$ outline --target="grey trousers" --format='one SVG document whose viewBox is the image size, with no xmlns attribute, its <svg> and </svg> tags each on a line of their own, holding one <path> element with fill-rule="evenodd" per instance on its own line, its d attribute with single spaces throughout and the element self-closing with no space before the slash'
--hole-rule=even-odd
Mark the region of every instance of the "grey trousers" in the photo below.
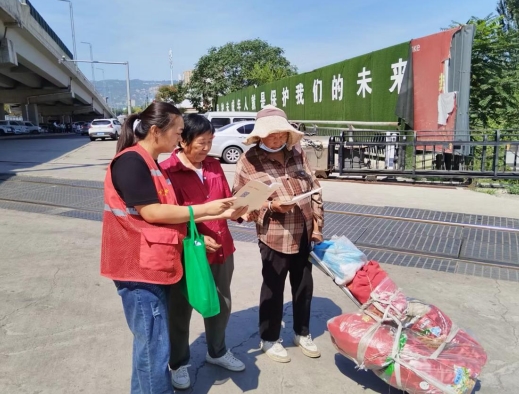
<svg viewBox="0 0 519 394">
<path fill-rule="evenodd" d="M 210 265 L 215 282 L 220 302 L 220 313 L 213 317 L 204 319 L 207 346 L 209 355 L 214 358 L 222 357 L 228 351 L 225 342 L 225 332 L 231 311 L 231 295 L 230 286 L 234 269 L 234 258 L 231 254 L 223 264 L 214 264 Z M 184 365 L 188 364 L 190 359 L 189 336 L 189 331 L 190 321 L 193 309 L 188 302 L 182 293 L 180 284 L 171 285 L 169 296 L 169 332 L 171 348 L 169 365 L 171 369 L 175 370 Z"/>
</svg>

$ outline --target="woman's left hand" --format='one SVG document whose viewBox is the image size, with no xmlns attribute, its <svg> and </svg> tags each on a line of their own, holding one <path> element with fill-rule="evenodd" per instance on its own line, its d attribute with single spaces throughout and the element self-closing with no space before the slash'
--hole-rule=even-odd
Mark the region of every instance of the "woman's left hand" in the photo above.
<svg viewBox="0 0 519 394">
<path fill-rule="evenodd" d="M 323 242 L 323 235 L 321 232 L 315 231 L 312 233 L 311 239 L 313 243 L 319 244 Z"/>
<path fill-rule="evenodd" d="M 236 220 L 242 216 L 247 213 L 248 207 L 249 206 L 246 206 L 242 207 L 232 208 L 225 211 L 223 215 L 225 219 Z"/>
</svg>

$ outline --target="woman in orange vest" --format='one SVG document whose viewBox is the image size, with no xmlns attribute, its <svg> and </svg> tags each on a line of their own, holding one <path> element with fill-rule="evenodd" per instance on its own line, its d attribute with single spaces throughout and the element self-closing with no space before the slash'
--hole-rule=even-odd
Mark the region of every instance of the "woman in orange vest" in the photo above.
<svg viewBox="0 0 519 394">
<path fill-rule="evenodd" d="M 186 224 L 189 220 L 188 206 L 178 206 L 171 183 L 158 164 L 159 154 L 172 152 L 180 139 L 184 124 L 181 114 L 175 106 L 161 102 L 154 102 L 140 114 L 129 116 L 124 125 L 117 146 L 117 154 L 108 168 L 105 181 L 103 226 L 101 258 L 101 274 L 113 280 L 121 297 L 128 326 L 133 334 L 133 361 L 131 385 L 131 393 L 164 393 L 173 394 L 173 390 L 168 367 L 170 347 L 169 341 L 167 307 L 168 286 L 179 281 L 183 274 L 181 262 L 182 242 L 186 234 Z M 237 218 L 245 213 L 246 209 L 232 209 L 233 197 L 192 206 L 196 222 L 218 218 Z"/>
</svg>

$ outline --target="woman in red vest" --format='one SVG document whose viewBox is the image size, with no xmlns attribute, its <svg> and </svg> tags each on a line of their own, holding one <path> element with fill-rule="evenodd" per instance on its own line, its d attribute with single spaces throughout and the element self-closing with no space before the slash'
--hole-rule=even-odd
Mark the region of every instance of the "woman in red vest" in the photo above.
<svg viewBox="0 0 519 394">
<path fill-rule="evenodd" d="M 168 365 L 170 348 L 168 325 L 167 291 L 170 285 L 179 281 L 183 274 L 181 262 L 182 242 L 186 234 L 186 224 L 189 220 L 188 207 L 178 205 L 171 183 L 158 164 L 159 154 L 171 152 L 177 144 L 184 126 L 182 116 L 177 108 L 167 103 L 155 102 L 140 114 L 129 116 L 124 125 L 117 147 L 117 154 L 108 168 L 105 181 L 103 226 L 101 258 L 101 274 L 113 280 L 121 297 L 127 322 L 133 334 L 133 364 L 131 384 L 131 393 L 173 393 Z M 192 206 L 196 221 L 211 220 L 216 215 L 232 218 L 243 214 L 242 210 L 232 210 L 232 197 Z"/>
<path fill-rule="evenodd" d="M 211 123 L 206 117 L 194 113 L 184 117 L 185 122 L 179 149 L 175 150 L 169 158 L 160 164 L 171 180 L 179 204 L 184 205 L 200 204 L 232 196 L 231 192 L 220 162 L 213 158 L 207 156 L 211 148 L 215 130 Z M 228 350 L 225 340 L 225 333 L 231 312 L 231 292 L 230 288 L 234 267 L 233 255 L 235 248 L 226 220 L 212 220 L 197 225 L 199 233 L 204 235 L 207 255 L 218 292 L 220 304 L 220 314 L 204 319 L 207 347 L 206 361 L 232 371 L 244 371 L 245 365 Z M 190 385 L 190 378 L 187 369 L 190 357 L 189 340 L 189 330 L 192 308 L 182 293 L 181 285 L 171 285 L 169 306 L 170 320 L 170 340 L 171 344 L 170 365 L 173 386 L 178 389 L 187 389 Z"/>
</svg>

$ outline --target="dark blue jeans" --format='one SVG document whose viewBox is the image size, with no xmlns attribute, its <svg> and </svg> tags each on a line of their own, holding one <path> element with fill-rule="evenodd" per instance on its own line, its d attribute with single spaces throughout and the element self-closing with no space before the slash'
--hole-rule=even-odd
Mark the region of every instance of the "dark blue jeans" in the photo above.
<svg viewBox="0 0 519 394">
<path fill-rule="evenodd" d="M 168 286 L 136 282 L 128 282 L 114 281 L 119 295 L 121 296 L 127 323 L 134 336 L 133 347 L 131 394 L 174 394 L 168 367 L 170 352 L 170 345 L 168 329 L 167 304 Z"/>
</svg>

